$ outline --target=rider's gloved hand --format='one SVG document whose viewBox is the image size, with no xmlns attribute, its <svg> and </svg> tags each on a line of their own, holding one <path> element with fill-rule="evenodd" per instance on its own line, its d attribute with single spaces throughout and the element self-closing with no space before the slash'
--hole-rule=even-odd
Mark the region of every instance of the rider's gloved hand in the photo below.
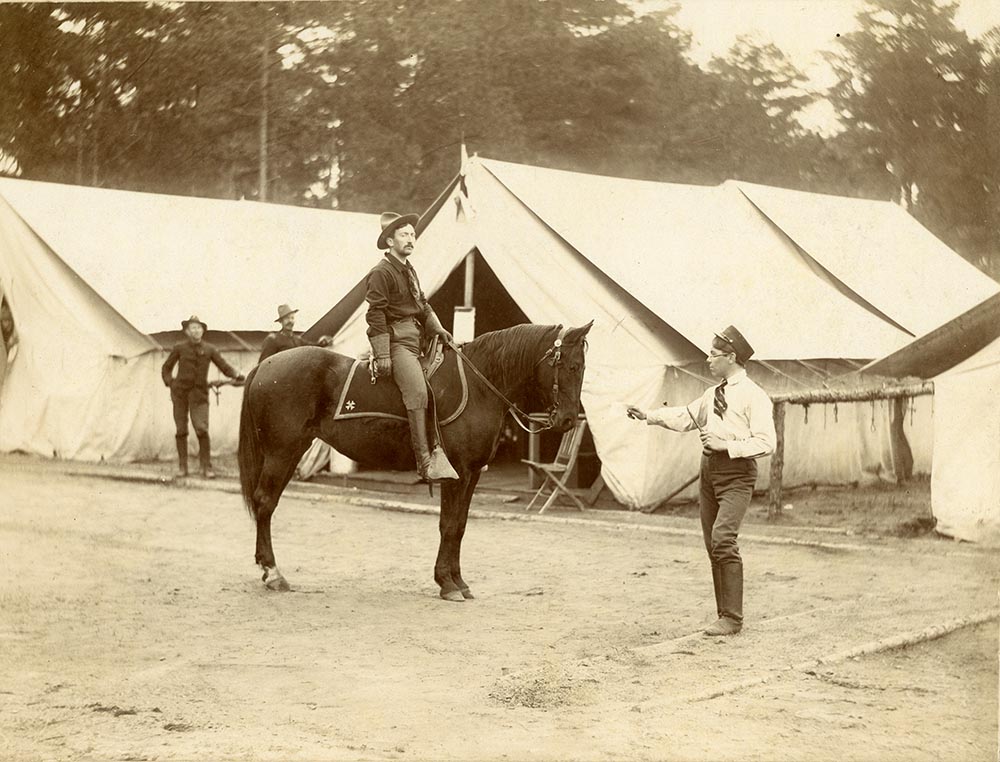
<svg viewBox="0 0 1000 762">
<path fill-rule="evenodd" d="M 246 379 L 245 380 L 245 375 L 241 374 L 233 379 L 235 385 L 240 386 L 244 384 Z"/>
<path fill-rule="evenodd" d="M 377 374 L 381 376 L 387 376 L 391 375 L 390 340 L 388 334 L 379 334 L 370 337 L 370 341 L 372 348 Z"/>
</svg>

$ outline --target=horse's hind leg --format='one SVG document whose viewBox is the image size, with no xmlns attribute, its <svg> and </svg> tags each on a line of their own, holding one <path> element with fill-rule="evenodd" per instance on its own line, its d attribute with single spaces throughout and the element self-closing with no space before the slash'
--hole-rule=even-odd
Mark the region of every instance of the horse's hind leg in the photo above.
<svg viewBox="0 0 1000 762">
<path fill-rule="evenodd" d="M 293 475 L 302 453 L 298 457 L 267 455 L 264 460 L 262 471 L 254 497 L 257 532 L 255 561 L 264 569 L 262 579 L 269 589 L 288 592 L 291 588 L 276 565 L 271 540 L 271 519 L 281 494 Z"/>
</svg>

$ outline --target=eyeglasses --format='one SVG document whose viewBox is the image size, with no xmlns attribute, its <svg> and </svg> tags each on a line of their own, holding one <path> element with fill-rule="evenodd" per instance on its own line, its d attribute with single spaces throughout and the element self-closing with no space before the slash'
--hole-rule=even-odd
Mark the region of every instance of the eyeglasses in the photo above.
<svg viewBox="0 0 1000 762">
<path fill-rule="evenodd" d="M 721 357 L 724 357 L 728 355 L 733 354 L 733 352 L 722 352 L 710 351 L 708 354 L 708 359 L 713 359 Z"/>
</svg>

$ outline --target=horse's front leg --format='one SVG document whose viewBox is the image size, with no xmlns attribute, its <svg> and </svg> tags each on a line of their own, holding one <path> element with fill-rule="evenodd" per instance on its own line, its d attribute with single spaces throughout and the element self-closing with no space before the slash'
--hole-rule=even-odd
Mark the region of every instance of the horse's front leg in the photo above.
<svg viewBox="0 0 1000 762">
<path fill-rule="evenodd" d="M 458 507 L 461 502 L 462 486 L 468 478 L 464 476 L 457 481 L 451 480 L 441 483 L 440 518 L 439 522 L 440 544 L 434 568 L 434 578 L 440 588 L 440 597 L 448 601 L 459 602 L 466 600 L 458 583 L 452 578 L 452 560 L 457 552 L 459 537 Z"/>
<path fill-rule="evenodd" d="M 460 482 L 457 497 L 456 518 L 457 524 L 450 568 L 452 581 L 458 586 L 459 590 L 465 599 L 471 599 L 475 597 L 462 577 L 460 565 L 461 545 L 463 540 L 472 498 L 482 471 L 476 470 Z"/>
</svg>

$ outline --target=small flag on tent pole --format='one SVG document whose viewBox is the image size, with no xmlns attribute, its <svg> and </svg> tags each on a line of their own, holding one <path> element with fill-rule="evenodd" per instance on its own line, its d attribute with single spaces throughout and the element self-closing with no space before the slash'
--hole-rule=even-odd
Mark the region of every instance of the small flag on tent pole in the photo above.
<svg viewBox="0 0 1000 762">
<path fill-rule="evenodd" d="M 463 136 L 460 148 L 461 162 L 459 176 L 459 193 L 455 196 L 456 210 L 456 219 L 464 214 L 467 222 L 475 218 L 476 214 L 475 210 L 470 202 L 468 190 L 466 183 L 466 174 L 469 161 L 469 158 Z"/>
</svg>

